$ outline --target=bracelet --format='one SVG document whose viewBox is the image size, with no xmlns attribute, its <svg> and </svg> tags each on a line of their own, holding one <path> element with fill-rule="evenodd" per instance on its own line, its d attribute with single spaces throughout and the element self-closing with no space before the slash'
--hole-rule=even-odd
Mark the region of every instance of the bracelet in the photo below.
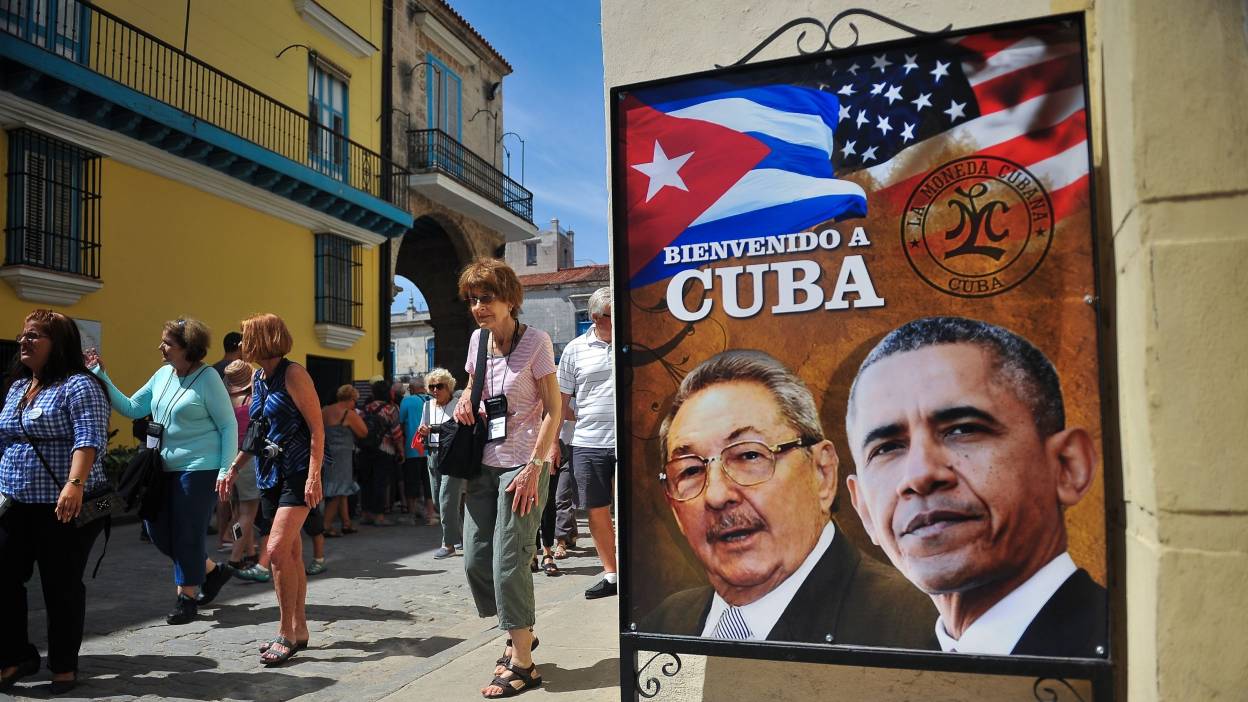
<svg viewBox="0 0 1248 702">
<path fill-rule="evenodd" d="M 71 477 L 67 479 L 67 484 L 76 486 L 81 487 L 84 485 L 84 481 L 81 478 Z"/>
</svg>

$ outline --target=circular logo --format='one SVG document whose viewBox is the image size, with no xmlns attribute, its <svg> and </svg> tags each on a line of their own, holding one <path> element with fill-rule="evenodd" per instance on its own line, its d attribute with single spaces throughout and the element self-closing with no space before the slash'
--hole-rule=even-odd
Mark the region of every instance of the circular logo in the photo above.
<svg viewBox="0 0 1248 702">
<path fill-rule="evenodd" d="M 952 160 L 929 173 L 917 186 L 907 202 L 901 228 L 902 245 L 910 265 L 923 281 L 944 293 L 961 297 L 986 297 L 1005 292 L 1027 279 L 1039 266 L 1050 248 L 1054 221 L 1052 201 L 1036 176 L 1017 163 L 995 156 L 974 156 Z"/>
</svg>

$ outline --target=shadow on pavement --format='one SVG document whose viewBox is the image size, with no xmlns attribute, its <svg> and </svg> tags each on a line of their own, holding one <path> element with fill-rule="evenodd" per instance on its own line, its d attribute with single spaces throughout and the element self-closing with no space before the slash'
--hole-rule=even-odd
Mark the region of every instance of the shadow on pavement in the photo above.
<svg viewBox="0 0 1248 702">
<path fill-rule="evenodd" d="M 371 641 L 337 641 L 323 647 L 314 647 L 309 649 L 310 653 L 334 651 L 344 649 L 360 651 L 369 654 L 364 656 L 341 656 L 325 658 L 312 655 L 302 658 L 291 659 L 290 665 L 294 665 L 301 661 L 328 663 L 342 662 L 357 663 L 379 660 L 395 655 L 429 658 L 462 642 L 465 639 L 435 636 L 430 638 L 404 637 L 389 637 Z"/>
<path fill-rule="evenodd" d="M 539 670 L 543 677 L 543 687 L 552 692 L 564 692 L 601 689 L 616 686 L 619 682 L 619 657 L 613 657 L 596 662 L 591 666 L 580 668 L 561 668 L 558 663 L 538 661 Z"/>
<path fill-rule="evenodd" d="M 34 699 L 96 699 L 110 697 L 141 697 L 146 695 L 208 701 L 228 698 L 254 700 L 258 702 L 281 702 L 326 688 L 336 682 L 332 678 L 288 675 L 277 671 L 257 668 L 256 672 L 214 672 L 217 662 L 200 656 L 114 655 L 84 655 L 80 657 L 81 683 L 71 694 L 53 697 L 50 693 L 48 681 L 29 686 L 18 685 L 12 692 Z M 143 671 L 138 673 L 110 671 Z"/>
<path fill-rule="evenodd" d="M 306 605 L 306 616 L 309 621 L 330 622 L 353 620 L 386 622 L 413 618 L 409 612 L 356 605 L 332 605 L 311 603 Z M 278 609 L 276 605 L 257 607 L 246 605 L 219 605 L 215 603 L 201 611 L 200 618 L 211 623 L 213 628 L 228 628 L 250 626 L 267 622 L 278 622 Z"/>
</svg>

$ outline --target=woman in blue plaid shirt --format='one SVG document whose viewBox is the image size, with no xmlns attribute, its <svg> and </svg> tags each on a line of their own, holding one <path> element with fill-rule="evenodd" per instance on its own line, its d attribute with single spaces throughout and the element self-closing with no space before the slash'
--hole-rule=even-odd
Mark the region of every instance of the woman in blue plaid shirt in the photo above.
<svg viewBox="0 0 1248 702">
<path fill-rule="evenodd" d="M 50 310 L 37 310 L 28 315 L 18 339 L 20 354 L 8 378 L 10 384 L 0 416 L 0 489 L 10 505 L 0 517 L 0 691 L 11 689 L 17 680 L 40 670 L 40 652 L 28 641 L 26 585 L 37 561 L 47 610 L 48 666 L 53 675 L 52 694 L 61 694 L 75 687 L 79 651 L 84 629 L 86 594 L 82 578 L 91 548 L 105 522 L 100 519 L 80 528 L 71 523 L 81 510 L 84 493 L 107 484 L 101 463 L 107 442 L 109 403 L 101 383 L 88 373 L 82 358 L 80 333 L 72 319 Z M 48 464 L 46 469 L 32 441 Z"/>
</svg>

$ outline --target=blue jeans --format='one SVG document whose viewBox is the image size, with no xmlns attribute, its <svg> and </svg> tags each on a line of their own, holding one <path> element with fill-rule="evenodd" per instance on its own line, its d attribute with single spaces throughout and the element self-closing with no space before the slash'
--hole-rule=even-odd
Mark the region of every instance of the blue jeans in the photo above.
<svg viewBox="0 0 1248 702">
<path fill-rule="evenodd" d="M 430 461 L 429 474 L 432 491 L 438 506 L 442 535 L 442 545 L 453 546 L 462 542 L 462 527 L 460 506 L 462 497 L 465 491 L 465 479 L 442 475 L 436 467 L 436 461 Z"/>
<path fill-rule="evenodd" d="M 190 471 L 166 472 L 162 477 L 166 480 L 164 505 L 155 520 L 145 521 L 148 534 L 159 551 L 173 561 L 175 583 L 180 586 L 201 586 L 205 580 L 206 532 L 217 498 L 216 488 L 217 470 L 196 470 Z"/>
</svg>

